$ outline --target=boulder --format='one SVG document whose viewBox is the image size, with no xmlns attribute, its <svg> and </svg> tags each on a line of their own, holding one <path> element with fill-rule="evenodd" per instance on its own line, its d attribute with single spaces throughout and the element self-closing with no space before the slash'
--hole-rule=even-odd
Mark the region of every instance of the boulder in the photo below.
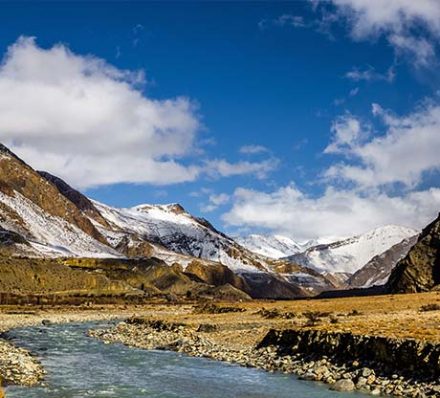
<svg viewBox="0 0 440 398">
<path fill-rule="evenodd" d="M 332 391 L 333 390 L 338 391 L 346 391 L 344 392 L 352 391 L 355 389 L 355 385 L 353 381 L 350 379 L 341 379 L 337 381 L 331 386 Z"/>
</svg>

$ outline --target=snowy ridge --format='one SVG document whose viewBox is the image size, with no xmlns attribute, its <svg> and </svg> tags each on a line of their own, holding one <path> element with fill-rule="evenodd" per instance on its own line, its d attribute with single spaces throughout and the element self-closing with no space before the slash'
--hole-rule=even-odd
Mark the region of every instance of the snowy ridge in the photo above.
<svg viewBox="0 0 440 398">
<path fill-rule="evenodd" d="M 288 237 L 280 235 L 266 235 L 252 234 L 245 237 L 238 237 L 234 240 L 244 247 L 253 252 L 270 258 L 277 259 L 290 256 L 304 251 L 315 244 L 311 241 L 303 243 L 299 243 Z"/>
<path fill-rule="evenodd" d="M 374 257 L 381 254 L 400 242 L 417 234 L 419 232 L 411 228 L 393 225 L 380 227 L 364 234 L 329 244 L 315 246 L 308 249 L 304 252 L 289 257 L 289 259 L 303 265 L 314 269 L 322 273 L 326 272 L 335 273 L 347 273 L 352 274 L 360 269 Z"/>
<path fill-rule="evenodd" d="M 37 252 L 49 257 L 69 256 L 82 257 L 121 257 L 121 255 L 111 248 L 99 242 L 74 225 L 61 218 L 49 215 L 31 201 L 16 191 L 13 196 L 9 196 L 0 191 L 0 201 L 17 213 L 21 218 L 25 224 L 22 228 L 18 228 L 9 220 L 2 220 L 0 224 L 2 227 L 21 234 L 25 234 L 30 244 Z"/>
<path fill-rule="evenodd" d="M 122 233 L 120 237 L 129 233 L 134 234 L 147 241 L 161 245 L 170 251 L 185 255 L 221 263 L 236 271 L 250 271 L 255 272 L 264 271 L 253 264 L 254 259 L 252 253 L 248 253 L 231 239 L 213 229 L 209 224 L 205 223 L 186 212 L 183 208 L 176 204 L 166 205 L 142 205 L 129 208 L 114 208 L 95 201 L 94 204 L 104 218 L 113 226 Z M 106 230 L 95 223 L 99 230 L 107 239 L 115 244 L 115 232 Z"/>
</svg>

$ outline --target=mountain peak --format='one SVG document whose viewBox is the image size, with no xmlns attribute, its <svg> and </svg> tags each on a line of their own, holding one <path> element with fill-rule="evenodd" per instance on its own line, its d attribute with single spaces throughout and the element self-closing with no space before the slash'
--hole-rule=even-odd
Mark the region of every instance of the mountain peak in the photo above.
<svg viewBox="0 0 440 398">
<path fill-rule="evenodd" d="M 133 210 L 141 212 L 148 212 L 155 209 L 158 210 L 158 209 L 164 211 L 172 213 L 177 215 L 184 214 L 189 214 L 185 209 L 183 206 L 178 203 L 162 204 L 147 204 L 143 204 L 137 205 L 132 208 Z"/>
</svg>

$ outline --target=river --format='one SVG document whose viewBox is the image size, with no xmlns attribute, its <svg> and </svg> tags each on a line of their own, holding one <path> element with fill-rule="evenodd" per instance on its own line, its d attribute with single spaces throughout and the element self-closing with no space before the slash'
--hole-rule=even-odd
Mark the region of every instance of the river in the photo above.
<svg viewBox="0 0 440 398">
<path fill-rule="evenodd" d="M 18 345 L 26 348 L 38 356 L 48 373 L 44 386 L 30 388 L 20 387 L 7 387 L 7 398 L 102 398 L 106 397 L 125 398 L 318 398 L 364 397 L 364 395 L 333 392 L 320 384 L 302 381 L 293 376 L 259 370 L 206 359 L 190 357 L 172 352 L 139 350 L 119 345 L 106 345 L 99 341 L 86 336 L 86 330 L 98 324 L 70 324 L 18 329 L 8 332 L 9 337 Z"/>
</svg>

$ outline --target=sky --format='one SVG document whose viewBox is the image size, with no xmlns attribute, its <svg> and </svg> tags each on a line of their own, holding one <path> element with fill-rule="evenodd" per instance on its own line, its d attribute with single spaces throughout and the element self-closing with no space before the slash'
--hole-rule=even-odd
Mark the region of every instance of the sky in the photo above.
<svg viewBox="0 0 440 398">
<path fill-rule="evenodd" d="M 0 140 L 36 169 L 52 172 L 97 201 L 124 208 L 144 203 L 180 203 L 191 213 L 208 219 L 218 228 L 234 236 L 252 233 L 282 234 L 298 240 L 342 237 L 362 233 L 382 225 L 393 224 L 422 228 L 440 212 L 440 78 L 439 67 L 440 3 L 436 0 L 335 0 L 331 1 L 261 2 L 53 2 L 3 3 L 0 18 Z"/>
</svg>

